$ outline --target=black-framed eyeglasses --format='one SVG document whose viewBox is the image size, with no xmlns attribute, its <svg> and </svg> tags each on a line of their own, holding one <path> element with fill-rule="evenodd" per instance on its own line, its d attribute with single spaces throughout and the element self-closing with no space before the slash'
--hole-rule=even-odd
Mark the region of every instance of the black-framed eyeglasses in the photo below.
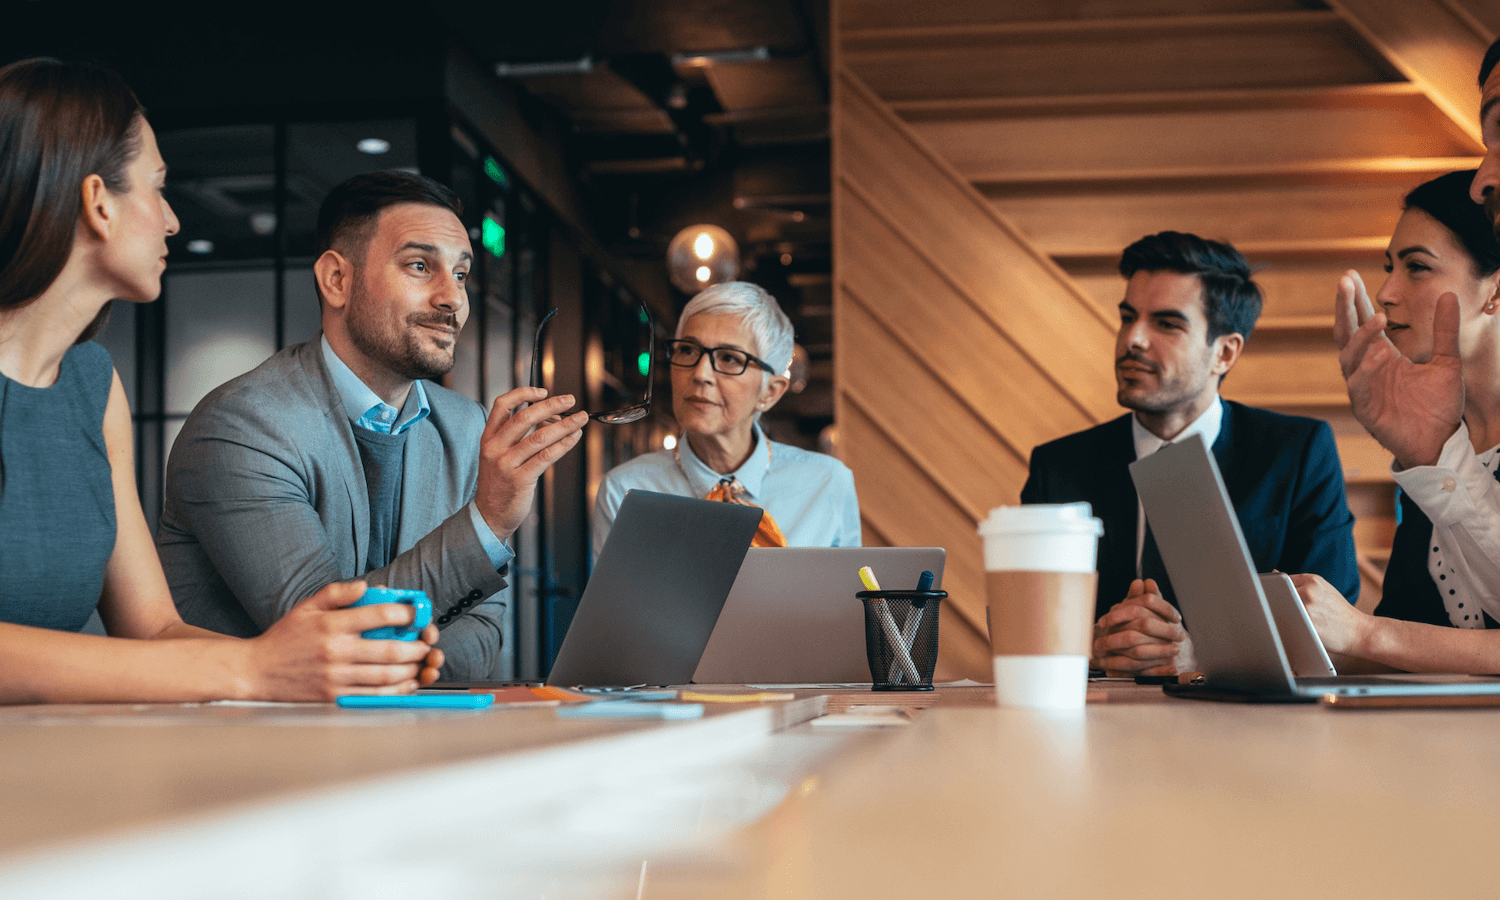
<svg viewBox="0 0 1500 900">
<path fill-rule="evenodd" d="M 641 309 L 648 331 L 646 386 L 644 398 L 640 403 L 610 411 L 590 414 L 590 418 L 603 424 L 628 424 L 639 420 L 648 414 L 651 402 L 654 379 L 654 322 L 646 305 L 642 301 Z M 538 322 L 534 340 L 530 383 L 532 387 L 541 387 L 541 357 L 540 350 L 543 328 L 558 311 L 555 307 Z"/>
<path fill-rule="evenodd" d="M 705 354 L 709 354 L 711 366 L 718 373 L 728 375 L 742 375 L 751 363 L 774 375 L 775 371 L 769 364 L 754 355 L 739 349 L 727 346 L 705 347 L 693 341 L 683 340 L 667 341 L 667 358 L 671 365 L 689 368 L 696 367 Z"/>
</svg>

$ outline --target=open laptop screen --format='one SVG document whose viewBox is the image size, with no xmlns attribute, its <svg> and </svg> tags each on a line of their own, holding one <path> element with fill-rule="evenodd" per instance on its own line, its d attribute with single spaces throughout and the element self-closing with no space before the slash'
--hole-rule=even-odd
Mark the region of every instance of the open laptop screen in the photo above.
<svg viewBox="0 0 1500 900">
<path fill-rule="evenodd" d="M 686 684 L 690 681 L 760 522 L 761 508 L 679 497 L 643 491 L 629 491 L 624 498 L 548 677 L 547 684 L 597 686 Z"/>
<path fill-rule="evenodd" d="M 1295 689 L 1292 673 L 1221 475 L 1201 435 L 1194 434 L 1130 465 L 1130 470 L 1192 640 L 1199 665 L 1215 687 L 1242 691 L 1289 694 Z"/>
</svg>

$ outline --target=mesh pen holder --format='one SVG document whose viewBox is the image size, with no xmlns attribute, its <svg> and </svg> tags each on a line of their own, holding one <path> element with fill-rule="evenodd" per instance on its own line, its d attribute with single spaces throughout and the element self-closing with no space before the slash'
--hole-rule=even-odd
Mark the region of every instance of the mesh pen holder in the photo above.
<svg viewBox="0 0 1500 900">
<path fill-rule="evenodd" d="M 932 678 L 938 654 L 940 601 L 948 595 L 943 591 L 881 590 L 877 591 L 860 591 L 856 595 L 864 604 L 866 647 L 872 678 L 872 689 L 878 691 L 933 691 Z"/>
</svg>

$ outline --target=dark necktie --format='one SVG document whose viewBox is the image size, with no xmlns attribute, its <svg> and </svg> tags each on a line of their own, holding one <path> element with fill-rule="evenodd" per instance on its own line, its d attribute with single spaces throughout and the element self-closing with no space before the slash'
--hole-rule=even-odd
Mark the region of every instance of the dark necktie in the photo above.
<svg viewBox="0 0 1500 900">
<path fill-rule="evenodd" d="M 1166 570 L 1158 549 L 1154 536 L 1148 525 L 1144 538 L 1141 561 L 1141 577 L 1155 579 L 1164 599 L 1175 607 L 1175 599 L 1166 575 Z"/>
</svg>

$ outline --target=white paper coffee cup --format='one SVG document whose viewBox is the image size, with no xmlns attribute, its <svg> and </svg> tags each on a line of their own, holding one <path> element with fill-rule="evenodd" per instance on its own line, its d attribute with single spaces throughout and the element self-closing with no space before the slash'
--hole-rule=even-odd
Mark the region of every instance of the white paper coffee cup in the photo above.
<svg viewBox="0 0 1500 900">
<path fill-rule="evenodd" d="M 1075 709 L 1084 706 L 1097 580 L 1095 569 L 1098 539 L 1104 528 L 1087 503 L 998 507 L 978 527 L 984 546 L 992 651 L 997 701 L 1000 705 L 1045 709 Z"/>
<path fill-rule="evenodd" d="M 1079 502 L 1068 504 L 1036 504 L 993 508 L 986 519 L 979 523 L 978 531 L 983 541 L 986 571 L 1030 570 L 1064 572 L 1095 572 L 1098 538 L 1103 532 L 1103 522 L 1092 516 L 1090 503 Z"/>
</svg>

